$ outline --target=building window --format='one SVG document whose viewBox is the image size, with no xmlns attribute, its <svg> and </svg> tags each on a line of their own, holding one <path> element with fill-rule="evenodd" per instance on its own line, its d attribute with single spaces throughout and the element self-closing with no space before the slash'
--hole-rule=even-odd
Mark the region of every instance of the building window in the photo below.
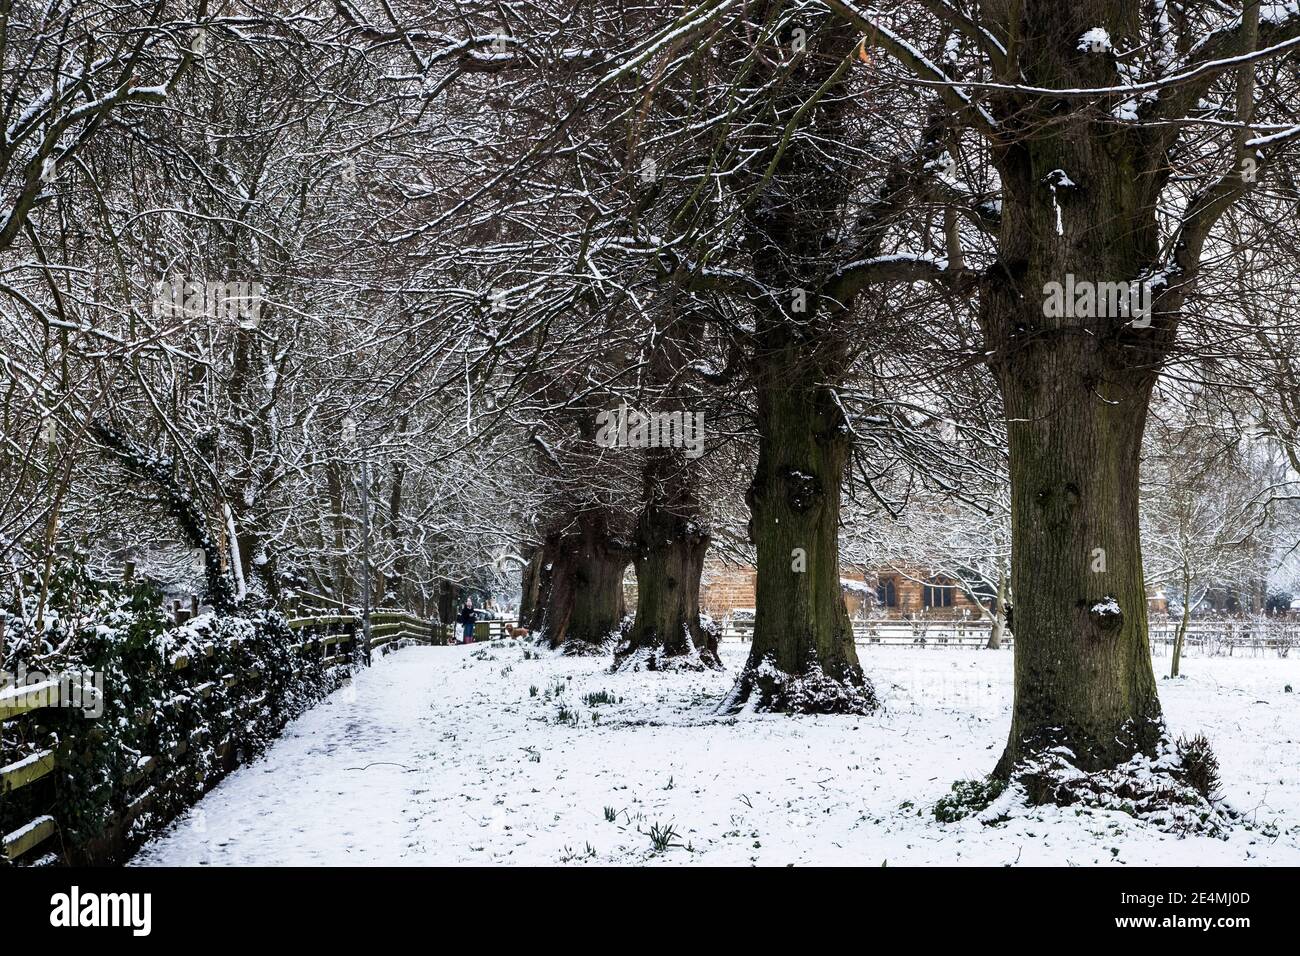
<svg viewBox="0 0 1300 956">
<path fill-rule="evenodd" d="M 923 596 L 924 606 L 928 608 L 942 608 L 951 607 L 953 603 L 953 593 L 955 589 L 951 586 L 947 586 L 934 583 L 924 585 Z"/>
<path fill-rule="evenodd" d="M 892 608 L 897 606 L 897 596 L 895 582 L 891 579 L 885 579 L 883 582 L 879 583 L 876 592 L 877 606 Z"/>
</svg>

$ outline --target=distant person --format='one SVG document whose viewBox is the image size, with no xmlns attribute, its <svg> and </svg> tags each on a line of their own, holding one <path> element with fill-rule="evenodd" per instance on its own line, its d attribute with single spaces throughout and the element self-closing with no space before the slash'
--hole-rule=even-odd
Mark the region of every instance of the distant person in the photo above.
<svg viewBox="0 0 1300 956">
<path fill-rule="evenodd" d="M 457 621 L 462 627 L 463 638 L 462 643 L 467 644 L 472 643 L 473 639 L 475 619 L 473 608 L 472 599 L 467 599 L 463 607 L 457 617 Z"/>
</svg>

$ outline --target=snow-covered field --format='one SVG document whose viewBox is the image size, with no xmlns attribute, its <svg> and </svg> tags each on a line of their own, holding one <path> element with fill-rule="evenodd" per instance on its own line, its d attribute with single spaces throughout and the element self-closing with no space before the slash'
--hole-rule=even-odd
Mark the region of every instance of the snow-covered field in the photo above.
<svg viewBox="0 0 1300 956">
<path fill-rule="evenodd" d="M 608 660 L 564 658 L 507 641 L 469 647 L 410 647 L 389 656 L 291 725 L 265 757 L 236 772 L 135 857 L 135 865 L 553 864 L 557 863 L 790 864 L 1300 864 L 1300 695 L 1284 688 L 1300 686 L 1300 659 L 1188 657 L 1184 679 L 1161 681 L 1161 694 L 1173 734 L 1205 731 L 1220 758 L 1226 797 L 1257 826 L 1236 829 L 1228 840 L 1166 835 L 1123 814 L 1041 808 L 992 827 L 972 820 L 936 823 L 931 808 L 955 780 L 981 776 L 993 767 L 1005 738 L 1011 694 L 1011 651 L 859 647 L 862 661 L 886 704 L 874 717 L 713 716 L 712 705 L 728 690 L 749 646 L 724 644 L 727 674 L 608 674 Z M 650 831 L 671 827 L 668 849 L 655 851 Z M 583 697 L 605 690 L 618 702 L 586 704 Z"/>
</svg>

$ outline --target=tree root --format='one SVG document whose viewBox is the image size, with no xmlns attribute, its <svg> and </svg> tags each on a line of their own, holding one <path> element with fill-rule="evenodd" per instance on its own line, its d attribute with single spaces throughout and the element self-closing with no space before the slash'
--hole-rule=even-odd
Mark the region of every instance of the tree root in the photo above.
<svg viewBox="0 0 1300 956">
<path fill-rule="evenodd" d="M 1173 741 L 1166 733 L 1161 736 L 1154 755 L 1139 752 L 1115 768 L 1087 772 L 1077 767 L 1074 753 L 1066 746 L 1055 746 L 1033 752 L 1020 760 L 1012 769 L 1007 782 L 960 782 L 953 785 L 953 794 L 936 803 L 936 818 L 947 823 L 970 815 L 990 826 L 1033 812 L 1033 807 L 1052 806 L 1122 812 L 1169 833 L 1181 835 L 1199 834 L 1226 838 L 1228 831 L 1240 821 L 1240 814 L 1223 800 L 1219 790 L 1218 762 L 1203 735 Z"/>
<path fill-rule="evenodd" d="M 828 673 L 821 665 L 814 663 L 801 674 L 789 674 L 779 669 L 767 659 L 756 665 L 748 665 L 742 673 L 735 687 L 718 707 L 719 713 L 770 712 L 797 714 L 832 714 L 867 715 L 878 709 L 879 703 L 873 686 L 856 666 L 843 666 L 839 677 Z"/>
<path fill-rule="evenodd" d="M 634 649 L 622 644 L 616 651 L 614 661 L 610 669 L 612 673 L 646 671 L 672 673 L 677 672 L 699 672 L 724 669 L 720 659 L 712 650 L 692 648 L 687 652 L 667 655 L 661 647 L 643 647 Z"/>
</svg>

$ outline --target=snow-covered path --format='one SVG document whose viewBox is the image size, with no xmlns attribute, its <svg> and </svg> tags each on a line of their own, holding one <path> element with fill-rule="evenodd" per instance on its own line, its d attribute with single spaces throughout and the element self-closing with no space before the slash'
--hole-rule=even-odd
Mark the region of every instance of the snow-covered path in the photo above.
<svg viewBox="0 0 1300 956">
<path fill-rule="evenodd" d="M 560 658 L 514 641 L 467 647 L 412 647 L 393 653 L 296 721 L 261 759 L 237 771 L 134 858 L 135 865 L 320 865 L 628 862 L 759 864 L 813 863 L 1154 864 L 1300 863 L 1300 694 L 1285 693 L 1285 685 L 1300 686 L 1300 660 L 1189 658 L 1186 680 L 1160 682 L 1173 732 L 1206 731 L 1221 759 L 1227 797 L 1259 824 L 1224 839 L 1170 837 L 1118 813 L 1079 814 L 1046 808 L 990 828 L 971 820 L 939 825 L 930 810 L 954 780 L 977 777 L 991 769 L 1004 738 L 1010 699 L 1010 653 L 935 648 L 860 648 L 864 665 L 886 702 L 885 712 L 870 718 L 754 716 L 719 718 L 710 713 L 744 659 L 747 645 L 724 644 L 725 674 L 608 674 L 607 660 Z M 653 827 L 675 831 L 662 853 L 652 847 Z"/>
</svg>

